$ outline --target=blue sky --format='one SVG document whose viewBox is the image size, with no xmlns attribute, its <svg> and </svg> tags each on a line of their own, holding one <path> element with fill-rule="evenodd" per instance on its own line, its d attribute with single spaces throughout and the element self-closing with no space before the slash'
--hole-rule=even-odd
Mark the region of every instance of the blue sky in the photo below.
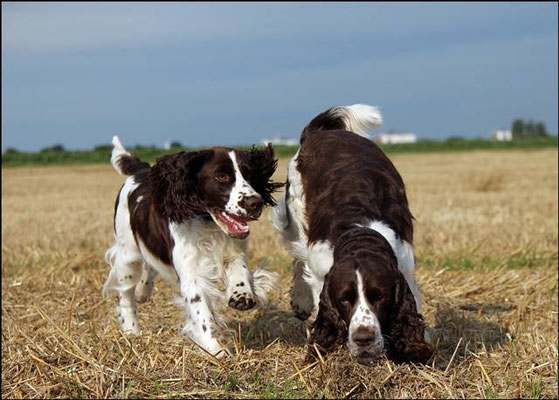
<svg viewBox="0 0 559 400">
<path fill-rule="evenodd" d="M 251 144 L 278 135 L 295 138 L 310 119 L 330 106 L 363 103 L 380 106 L 385 120 L 384 126 L 372 134 L 391 129 L 414 132 L 421 138 L 489 136 L 493 130 L 508 127 L 515 117 L 544 121 L 551 132 L 558 133 L 558 3 L 92 3 L 28 3 L 2 2 L 2 147 L 33 151 L 59 143 L 70 149 L 85 149 L 110 142 L 111 135 L 119 134 L 125 145 L 160 145 L 171 139 L 190 146 Z"/>
</svg>

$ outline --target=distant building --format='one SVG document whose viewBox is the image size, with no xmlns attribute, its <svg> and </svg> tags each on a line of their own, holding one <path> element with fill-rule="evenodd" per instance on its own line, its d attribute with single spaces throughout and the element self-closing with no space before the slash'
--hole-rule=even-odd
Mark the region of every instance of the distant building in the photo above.
<svg viewBox="0 0 559 400">
<path fill-rule="evenodd" d="M 512 131 L 510 130 L 497 130 L 493 132 L 492 137 L 494 140 L 499 141 L 511 141 L 512 139 Z"/>
<path fill-rule="evenodd" d="M 166 150 L 177 149 L 183 147 L 181 143 L 177 141 L 175 141 L 167 140 L 164 144 L 163 148 Z"/>
<path fill-rule="evenodd" d="M 277 136 L 272 139 L 264 139 L 260 142 L 264 145 L 266 145 L 270 144 L 274 145 L 296 146 L 300 144 L 298 139 L 288 139 Z"/>
<path fill-rule="evenodd" d="M 389 132 L 387 133 L 383 133 L 379 134 L 373 138 L 373 142 L 374 141 L 379 144 L 390 144 L 409 143 L 413 143 L 417 142 L 417 138 L 416 134 L 412 133 Z"/>
</svg>

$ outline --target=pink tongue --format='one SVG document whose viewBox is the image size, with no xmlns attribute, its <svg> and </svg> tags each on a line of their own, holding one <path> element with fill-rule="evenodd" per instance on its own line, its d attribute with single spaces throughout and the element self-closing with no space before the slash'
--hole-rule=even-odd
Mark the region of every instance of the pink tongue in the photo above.
<svg viewBox="0 0 559 400">
<path fill-rule="evenodd" d="M 228 227 L 230 232 L 234 234 L 240 234 L 245 233 L 249 231 L 249 228 L 246 222 L 242 221 L 240 221 L 231 216 L 225 212 L 221 212 L 222 221 L 226 223 Z"/>
</svg>

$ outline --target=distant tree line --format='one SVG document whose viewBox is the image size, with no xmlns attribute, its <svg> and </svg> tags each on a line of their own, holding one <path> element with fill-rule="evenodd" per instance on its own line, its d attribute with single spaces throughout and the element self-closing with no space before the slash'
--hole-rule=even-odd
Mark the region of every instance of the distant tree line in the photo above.
<svg viewBox="0 0 559 400">
<path fill-rule="evenodd" d="M 511 129 L 513 138 L 517 138 L 538 136 L 542 137 L 549 136 L 546 127 L 545 123 L 541 122 L 535 122 L 532 120 L 525 121 L 522 119 L 515 119 L 512 123 Z"/>
</svg>

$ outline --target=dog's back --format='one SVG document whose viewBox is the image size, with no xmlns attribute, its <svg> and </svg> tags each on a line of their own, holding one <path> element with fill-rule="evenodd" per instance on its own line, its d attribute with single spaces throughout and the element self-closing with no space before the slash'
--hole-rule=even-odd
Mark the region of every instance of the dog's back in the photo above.
<svg viewBox="0 0 559 400">
<path fill-rule="evenodd" d="M 314 118 L 303 131 L 297 162 L 297 168 L 301 175 L 304 188 L 310 242 L 327 239 L 334 243 L 337 236 L 347 228 L 346 223 L 361 218 L 372 220 L 382 220 L 392 227 L 398 235 L 409 243 L 413 241 L 412 215 L 409 209 L 403 180 L 391 161 L 375 143 L 365 137 L 367 130 L 378 125 L 382 119 L 377 108 L 361 105 L 346 107 L 334 107 Z"/>
</svg>

